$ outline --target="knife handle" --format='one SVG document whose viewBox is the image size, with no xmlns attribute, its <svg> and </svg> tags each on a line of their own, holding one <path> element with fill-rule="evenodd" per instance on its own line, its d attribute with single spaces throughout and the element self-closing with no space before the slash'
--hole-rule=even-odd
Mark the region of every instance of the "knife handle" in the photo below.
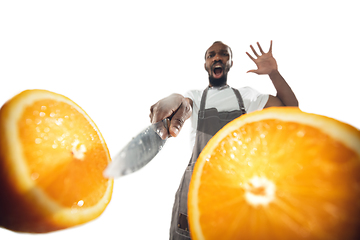
<svg viewBox="0 0 360 240">
<path fill-rule="evenodd" d="M 170 123 L 171 123 L 170 118 L 166 118 L 162 120 L 164 124 L 164 126 L 167 130 L 168 134 L 169 133 Z"/>
</svg>

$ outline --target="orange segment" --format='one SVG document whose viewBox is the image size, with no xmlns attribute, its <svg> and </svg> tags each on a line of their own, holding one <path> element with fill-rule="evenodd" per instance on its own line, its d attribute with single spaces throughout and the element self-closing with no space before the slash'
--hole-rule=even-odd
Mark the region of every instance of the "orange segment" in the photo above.
<svg viewBox="0 0 360 240">
<path fill-rule="evenodd" d="M 190 229 L 193 239 L 358 239 L 360 235 L 360 177 L 360 132 L 351 126 L 326 117 L 302 112 L 296 108 L 271 108 L 242 116 L 228 124 L 211 139 L 198 158 L 191 181 L 188 200 Z"/>
<path fill-rule="evenodd" d="M 106 144 L 100 132 L 95 124 L 85 112 L 76 103 L 61 95 L 43 90 L 29 90 L 21 93 L 6 103 L 0 110 L 0 185 L 2 190 L 0 204 L 0 225 L 11 230 L 29 232 L 48 232 L 73 226 L 87 222 L 97 217 L 104 211 L 110 200 L 112 194 L 113 180 L 104 178 L 102 174 L 107 165 L 111 161 Z"/>
</svg>

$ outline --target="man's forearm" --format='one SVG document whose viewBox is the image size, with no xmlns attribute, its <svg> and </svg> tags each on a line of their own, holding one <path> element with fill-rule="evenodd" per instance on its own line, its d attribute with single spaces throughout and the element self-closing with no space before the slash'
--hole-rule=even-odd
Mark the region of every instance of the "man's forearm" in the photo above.
<svg viewBox="0 0 360 240">
<path fill-rule="evenodd" d="M 294 93 L 283 77 L 281 75 L 278 70 L 273 70 L 269 75 L 269 76 L 272 81 L 275 88 L 277 92 L 276 97 L 282 102 L 284 106 L 298 106 L 298 101 Z"/>
</svg>

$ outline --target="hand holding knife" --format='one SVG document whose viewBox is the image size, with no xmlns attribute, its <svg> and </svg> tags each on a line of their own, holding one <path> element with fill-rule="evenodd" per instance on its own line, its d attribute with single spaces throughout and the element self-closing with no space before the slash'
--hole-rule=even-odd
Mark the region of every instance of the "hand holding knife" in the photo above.
<svg viewBox="0 0 360 240">
<path fill-rule="evenodd" d="M 168 138 L 172 136 L 176 137 L 181 129 L 185 121 L 191 116 L 192 110 L 192 99 L 186 98 L 179 94 L 173 94 L 163 99 L 162 99 L 150 107 L 150 119 L 153 124 L 144 130 L 131 140 L 113 159 L 113 160 L 105 170 L 104 172 L 104 176 L 114 178 L 126 175 L 139 170 L 152 160 L 162 148 Z"/>
</svg>

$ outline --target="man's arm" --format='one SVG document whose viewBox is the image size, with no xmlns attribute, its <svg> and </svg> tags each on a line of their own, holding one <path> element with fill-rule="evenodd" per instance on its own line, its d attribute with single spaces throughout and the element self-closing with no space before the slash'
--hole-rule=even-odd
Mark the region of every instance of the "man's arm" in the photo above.
<svg viewBox="0 0 360 240">
<path fill-rule="evenodd" d="M 277 64 L 275 59 L 272 54 L 272 42 L 271 40 L 269 52 L 265 53 L 258 42 L 257 44 L 261 53 L 259 56 L 251 44 L 250 46 L 253 52 L 257 58 L 253 58 L 247 51 L 246 54 L 254 61 L 258 68 L 257 70 L 250 70 L 247 72 L 253 72 L 260 75 L 263 74 L 268 74 L 277 92 L 276 96 L 269 95 L 269 99 L 264 108 L 275 106 L 298 106 L 298 102 L 296 97 L 294 93 L 283 77 L 281 75 L 278 70 Z"/>
<path fill-rule="evenodd" d="M 190 98 L 186 98 L 179 94 L 173 94 L 163 99 L 151 106 L 150 111 L 150 115 L 149 115 L 151 123 L 155 123 L 160 121 L 166 118 L 171 118 L 171 122 L 169 130 L 171 136 L 176 137 L 179 133 L 185 121 L 191 116 L 192 112 L 192 108 L 193 102 Z M 160 135 L 164 138 L 167 137 L 167 132 Z"/>
<path fill-rule="evenodd" d="M 269 76 L 272 81 L 275 88 L 277 92 L 276 97 L 270 95 L 267 103 L 265 106 L 265 108 L 273 106 L 298 106 L 298 102 L 296 97 L 290 87 L 285 80 L 277 70 L 276 70 L 269 74 Z"/>
</svg>

